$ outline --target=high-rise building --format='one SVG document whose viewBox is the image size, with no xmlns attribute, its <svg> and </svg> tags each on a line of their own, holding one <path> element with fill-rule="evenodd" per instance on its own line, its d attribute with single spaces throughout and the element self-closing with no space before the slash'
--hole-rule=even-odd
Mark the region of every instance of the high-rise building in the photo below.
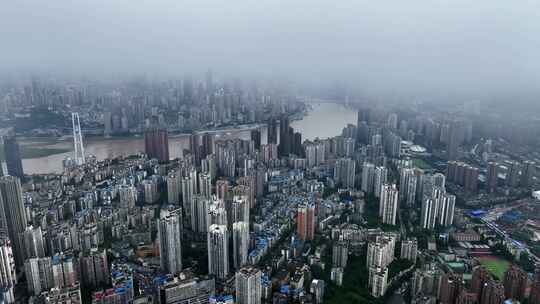
<svg viewBox="0 0 540 304">
<path fill-rule="evenodd" d="M 521 301 L 525 298 L 525 294 L 528 282 L 528 278 L 527 273 L 516 265 L 512 265 L 506 272 L 503 279 L 504 291 L 505 297 L 508 299 L 512 299 L 516 300 Z"/>
<path fill-rule="evenodd" d="M 416 238 L 409 238 L 405 240 L 402 240 L 401 245 L 401 249 L 400 258 L 412 261 L 416 261 L 417 255 L 417 249 L 418 247 Z"/>
<path fill-rule="evenodd" d="M 4 137 L 4 152 L 6 163 L 7 171 L 9 175 L 17 177 L 24 180 L 24 175 L 21 157 L 20 152 L 19 145 L 14 134 L 12 134 Z"/>
<path fill-rule="evenodd" d="M 18 266 L 22 266 L 25 258 L 24 245 L 21 235 L 25 231 L 27 224 L 26 214 L 22 197 L 22 191 L 20 181 L 17 177 L 11 176 L 5 176 L 0 178 L 0 192 L 2 208 L 0 208 L 2 227 L 8 231 L 9 237 L 13 242 L 13 252 L 15 257 L 15 261 Z"/>
<path fill-rule="evenodd" d="M 29 293 L 35 295 L 39 295 L 43 291 L 47 291 L 54 287 L 53 273 L 52 266 L 52 262 L 50 257 L 44 257 L 42 258 L 31 258 L 25 261 L 24 265 L 26 280 L 27 278 L 27 285 Z"/>
<path fill-rule="evenodd" d="M 443 194 L 439 200 L 438 206 L 439 208 L 438 214 L 439 222 L 440 227 L 447 227 L 452 225 L 453 223 L 456 198 L 454 195 L 447 194 Z"/>
<path fill-rule="evenodd" d="M 332 251 L 332 255 L 333 267 L 342 267 L 342 268 L 346 267 L 348 258 L 348 243 L 344 241 L 339 241 L 333 245 Z"/>
<path fill-rule="evenodd" d="M 194 197 L 196 193 L 197 187 L 197 171 L 193 169 L 187 177 L 183 177 L 181 181 L 182 189 L 181 191 L 182 195 L 182 208 L 184 212 L 187 225 L 192 227 L 192 230 L 196 231 L 194 227 L 193 219 L 195 210 L 192 208 L 194 204 Z"/>
<path fill-rule="evenodd" d="M 325 288 L 325 282 L 322 280 L 318 279 L 314 279 L 311 283 L 310 288 L 310 292 L 313 296 L 315 304 L 319 304 L 323 303 Z"/>
<path fill-rule="evenodd" d="M 364 163 L 362 167 L 362 171 L 361 190 L 363 191 L 368 195 L 373 194 L 374 190 L 375 168 L 375 166 L 371 163 Z"/>
<path fill-rule="evenodd" d="M 315 227 L 315 205 L 311 204 L 303 205 L 298 207 L 297 216 L 297 232 L 300 239 L 305 241 L 314 239 Z"/>
<path fill-rule="evenodd" d="M 260 304 L 262 297 L 262 286 L 261 282 L 262 272 L 258 269 L 252 266 L 247 266 L 242 268 L 236 273 L 235 278 L 236 299 L 236 303 L 241 304 Z"/>
<path fill-rule="evenodd" d="M 421 210 L 421 219 L 420 226 L 424 229 L 432 229 L 435 227 L 438 209 L 438 200 L 431 198 L 427 198 L 423 200 Z"/>
<path fill-rule="evenodd" d="M 383 296 L 386 292 L 387 286 L 388 272 L 388 268 L 371 267 L 369 270 L 369 281 L 368 286 L 371 296 L 378 298 Z"/>
<path fill-rule="evenodd" d="M 212 182 L 210 174 L 206 174 L 202 173 L 204 174 L 199 174 L 199 192 L 203 197 L 210 198 L 212 195 Z"/>
<path fill-rule="evenodd" d="M 423 199 L 423 188 L 424 176 L 424 172 L 422 169 L 416 168 L 414 169 L 417 183 L 416 188 L 416 196 L 415 194 L 416 201 L 417 203 L 421 203 Z"/>
<path fill-rule="evenodd" d="M 482 295 L 481 293 L 479 304 L 502 304 L 505 300 L 504 290 L 504 286 L 500 282 L 490 279 L 484 285 L 482 289 Z"/>
<path fill-rule="evenodd" d="M 525 161 L 523 164 L 521 176 L 521 186 L 525 188 L 530 188 L 533 184 L 533 179 L 536 173 L 536 164 L 532 161 Z"/>
<path fill-rule="evenodd" d="M 158 180 L 154 179 L 147 179 L 142 181 L 141 185 L 144 192 L 144 202 L 147 204 L 152 204 L 156 203 L 159 199 L 159 195 Z"/>
<path fill-rule="evenodd" d="M 508 166 L 508 168 L 506 176 L 506 185 L 513 188 L 518 187 L 520 183 L 520 179 L 521 165 L 520 163 L 516 161 L 512 161 Z"/>
<path fill-rule="evenodd" d="M 326 153 L 325 149 L 324 142 L 320 141 L 310 142 L 312 141 L 307 141 L 304 145 L 304 152 L 307 162 L 308 167 L 311 168 L 320 165 L 324 164 L 326 157 Z"/>
<path fill-rule="evenodd" d="M 238 222 L 243 222 L 250 223 L 250 207 L 249 202 L 247 196 L 243 195 L 235 195 L 231 203 L 231 223 Z"/>
<path fill-rule="evenodd" d="M 382 186 L 381 195 L 379 203 L 379 216 L 384 224 L 395 225 L 396 223 L 398 208 L 398 200 L 399 192 L 397 189 L 395 184 L 386 184 Z"/>
<path fill-rule="evenodd" d="M 402 168 L 400 175 L 400 189 L 399 187 L 400 195 L 400 201 L 404 203 L 410 207 L 414 206 L 416 199 L 416 189 L 417 183 L 415 171 L 412 169 L 406 168 Z"/>
<path fill-rule="evenodd" d="M 23 239 L 25 251 L 25 258 L 40 258 L 45 256 L 45 252 L 41 227 L 37 226 L 38 227 L 28 226 L 23 233 Z"/>
<path fill-rule="evenodd" d="M 463 131 L 461 123 L 457 121 L 455 121 L 450 124 L 449 128 L 447 144 L 447 160 L 456 160 L 459 158 L 459 154 L 458 149 L 462 142 L 462 135 Z"/>
<path fill-rule="evenodd" d="M 366 268 L 376 267 L 379 268 L 385 268 L 393 261 L 394 257 L 395 243 L 395 239 L 392 237 L 382 236 L 384 237 L 378 237 L 376 241 L 368 243 L 367 253 L 366 260 Z"/>
<path fill-rule="evenodd" d="M 215 224 L 220 225 L 226 225 L 228 228 L 228 218 L 226 209 L 223 201 L 217 200 L 212 200 L 209 205 L 207 205 L 208 210 L 207 211 L 207 218 L 206 222 L 208 226 Z"/>
<path fill-rule="evenodd" d="M 86 287 L 94 288 L 98 287 L 103 284 L 108 284 L 110 275 L 108 263 L 107 258 L 106 250 L 100 250 L 97 248 L 93 248 L 88 252 L 84 252 L 80 258 L 79 258 L 81 274 L 81 280 Z"/>
<path fill-rule="evenodd" d="M 440 173 L 434 173 L 432 177 L 433 182 L 433 186 L 437 188 L 443 189 L 445 192 L 446 186 L 446 178 L 444 174 Z"/>
<path fill-rule="evenodd" d="M 467 166 L 464 171 L 465 171 L 464 182 L 464 186 L 467 191 L 474 193 L 477 191 L 478 187 L 478 180 L 479 172 L 478 168 L 470 166 Z"/>
<path fill-rule="evenodd" d="M 131 209 L 135 208 L 137 199 L 137 189 L 133 186 L 126 185 L 122 185 L 119 189 L 119 197 L 120 207 L 122 208 Z"/>
<path fill-rule="evenodd" d="M 458 296 L 462 292 L 463 286 L 462 279 L 458 275 L 450 274 L 445 274 L 442 279 L 440 284 L 439 300 L 441 304 L 454 304 Z"/>
<path fill-rule="evenodd" d="M 256 130 L 251 130 L 251 139 L 254 143 L 254 146 L 256 150 L 260 150 L 261 142 L 261 131 L 258 129 L 254 129 Z"/>
<path fill-rule="evenodd" d="M 355 184 L 355 161 L 349 158 L 341 158 L 336 161 L 334 169 L 334 179 L 337 184 L 345 188 L 353 189 Z"/>
<path fill-rule="evenodd" d="M 278 128 L 277 121 L 274 119 L 270 119 L 267 124 L 268 128 L 267 138 L 267 142 L 270 144 L 278 144 Z"/>
<path fill-rule="evenodd" d="M 383 166 L 380 166 L 375 168 L 374 187 L 374 195 L 376 198 L 380 198 L 381 194 L 382 186 L 387 183 L 388 173 L 388 172 L 387 168 Z"/>
<path fill-rule="evenodd" d="M 57 254 L 52 257 L 52 267 L 54 286 L 60 288 L 68 286 L 73 286 L 78 282 L 77 277 L 76 266 L 73 257 L 67 255 Z"/>
<path fill-rule="evenodd" d="M 471 291 L 479 295 L 479 300 L 481 303 L 482 299 L 483 290 L 486 284 L 490 279 L 491 276 L 488 270 L 481 266 L 476 266 L 473 270 L 471 285 Z"/>
<path fill-rule="evenodd" d="M 239 221 L 241 222 L 234 222 L 232 226 L 233 238 L 233 264 L 236 270 L 247 264 L 248 258 L 249 243 L 250 239 L 249 234 L 249 222 Z"/>
<path fill-rule="evenodd" d="M 158 226 L 159 247 L 160 257 L 160 266 L 163 271 L 173 274 L 179 273 L 182 269 L 182 252 L 181 248 L 182 230 L 182 212 L 180 208 L 176 210 L 172 211 L 165 217 L 158 219 Z"/>
<path fill-rule="evenodd" d="M 475 293 L 468 292 L 464 289 L 462 289 L 460 293 L 458 295 L 457 299 L 455 299 L 455 304 L 477 304 L 478 302 L 478 295 Z"/>
<path fill-rule="evenodd" d="M 167 130 L 163 129 L 150 129 L 145 131 L 144 135 L 145 145 L 145 152 L 149 158 L 156 158 L 161 162 L 165 162 L 169 161 L 169 150 L 168 135 Z"/>
<path fill-rule="evenodd" d="M 531 288 L 529 299 L 529 303 L 532 304 L 540 304 L 540 269 L 538 266 L 535 271 L 535 272 Z"/>
<path fill-rule="evenodd" d="M 494 192 L 497 190 L 498 182 L 498 164 L 494 162 L 489 162 L 488 164 L 486 178 L 486 182 L 487 190 L 490 192 Z"/>
<path fill-rule="evenodd" d="M 0 235 L 0 288 L 5 289 L 11 289 L 17 284 L 16 269 L 11 242 L 9 238 L 6 234 L 2 233 Z"/>
<path fill-rule="evenodd" d="M 209 199 L 199 195 L 195 195 L 192 199 L 190 204 L 191 220 L 191 230 L 200 233 L 206 233 L 209 225 L 208 220 L 208 216 L 210 201 Z"/>
<path fill-rule="evenodd" d="M 223 200 L 225 201 L 228 197 L 227 196 L 229 192 L 229 181 L 225 179 L 220 179 L 216 181 L 216 195 L 218 199 Z"/>
<path fill-rule="evenodd" d="M 366 107 L 365 107 L 358 109 L 357 118 L 357 126 L 358 126 L 363 122 L 369 125 L 372 121 L 372 116 L 371 109 Z"/>
<path fill-rule="evenodd" d="M 290 134 L 289 118 L 285 115 L 283 115 L 280 119 L 279 145 L 278 148 L 279 153 L 280 157 L 288 157 L 289 155 L 292 151 L 292 144 L 293 140 L 291 135 Z"/>
<path fill-rule="evenodd" d="M 208 265 L 209 273 L 214 275 L 220 279 L 224 279 L 228 276 L 229 272 L 228 242 L 227 231 L 227 225 L 217 225 L 213 224 L 208 229 Z"/>
<path fill-rule="evenodd" d="M 167 186 L 167 200 L 169 204 L 178 205 L 180 204 L 180 199 L 182 183 L 181 182 L 181 176 L 176 173 L 177 172 L 173 172 L 169 174 L 168 175 L 166 180 Z"/>
</svg>

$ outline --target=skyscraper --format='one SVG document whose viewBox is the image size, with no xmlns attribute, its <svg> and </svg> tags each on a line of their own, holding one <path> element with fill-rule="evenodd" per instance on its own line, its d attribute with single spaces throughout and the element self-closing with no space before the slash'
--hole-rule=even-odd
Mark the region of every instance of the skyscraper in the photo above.
<svg viewBox="0 0 540 304">
<path fill-rule="evenodd" d="M 149 158 L 156 158 L 161 162 L 165 162 L 169 161 L 169 150 L 168 135 L 167 130 L 154 128 L 146 130 L 144 134 L 145 146 L 145 152 Z"/>
<path fill-rule="evenodd" d="M 181 209 L 173 210 L 165 217 L 158 219 L 158 226 L 159 247 L 160 255 L 160 266 L 163 271 L 173 274 L 179 273 L 182 269 L 182 252 L 181 248 L 182 228 L 182 216 Z"/>
<path fill-rule="evenodd" d="M 19 177 L 17 178 L 23 179 L 24 175 L 19 147 L 19 145 L 14 134 L 4 137 L 4 151 L 7 169 L 7 173 L 12 176 Z"/>
<path fill-rule="evenodd" d="M 306 205 L 302 205 L 298 207 L 297 216 L 297 230 L 299 238 L 304 241 L 309 240 L 313 240 L 314 236 L 315 228 L 315 206 L 312 204 L 308 204 Z"/>
<path fill-rule="evenodd" d="M 384 224 L 396 225 L 397 212 L 398 210 L 398 196 L 399 192 L 397 189 L 395 184 L 386 184 L 382 186 L 380 201 L 379 212 L 379 216 Z"/>
<path fill-rule="evenodd" d="M 236 299 L 236 303 L 241 304 L 260 304 L 262 296 L 262 287 L 261 280 L 262 272 L 258 269 L 251 266 L 247 266 L 242 268 L 236 273 L 235 278 Z"/>
<path fill-rule="evenodd" d="M 20 181 L 17 177 L 11 176 L 5 176 L 0 178 L 0 190 L 1 202 L 0 214 L 3 228 L 7 228 L 10 239 L 13 240 L 15 261 L 18 266 L 22 266 L 25 258 L 24 248 L 24 244 L 21 237 L 27 226 L 26 214 L 22 197 L 22 191 Z"/>
<path fill-rule="evenodd" d="M 227 225 L 219 225 L 213 224 L 208 229 L 208 236 L 207 240 L 208 246 L 208 265 L 209 273 L 214 275 L 220 279 L 224 279 L 228 276 L 229 272 L 229 262 L 228 251 L 229 249 L 228 244 L 227 229 Z"/>
<path fill-rule="evenodd" d="M 249 241 L 249 222 L 239 221 L 241 222 L 234 222 L 232 226 L 233 238 L 233 264 L 236 270 L 238 269 L 246 264 L 248 259 Z"/>
</svg>

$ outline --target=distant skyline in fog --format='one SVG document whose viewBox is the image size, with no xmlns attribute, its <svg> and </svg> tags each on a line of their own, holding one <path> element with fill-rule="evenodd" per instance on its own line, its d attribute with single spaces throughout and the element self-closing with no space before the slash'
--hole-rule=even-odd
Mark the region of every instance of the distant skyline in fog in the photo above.
<svg viewBox="0 0 540 304">
<path fill-rule="evenodd" d="M 303 85 L 315 87 L 321 84 L 344 83 L 360 92 L 394 94 L 432 94 L 469 96 L 525 95 L 539 92 L 540 66 L 540 12 L 538 1 L 479 0 L 429 1 L 327 1 L 319 0 L 279 1 L 169 0 L 147 1 L 109 0 L 85 1 L 57 0 L 52 1 L 19 0 L 2 2 L 0 13 L 0 76 L 45 75 L 102 77 L 144 75 L 155 77 L 179 77 L 189 73 L 200 75 L 210 68 L 218 75 L 236 77 L 284 78 Z"/>
</svg>

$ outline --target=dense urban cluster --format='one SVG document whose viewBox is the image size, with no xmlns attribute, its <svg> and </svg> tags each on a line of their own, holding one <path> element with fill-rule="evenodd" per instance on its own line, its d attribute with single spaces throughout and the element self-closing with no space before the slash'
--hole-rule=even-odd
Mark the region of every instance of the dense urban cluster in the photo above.
<svg viewBox="0 0 540 304">
<path fill-rule="evenodd" d="M 0 239 L 0 287 L 2 303 L 184 304 L 335 303 L 495 304 L 510 303 L 540 303 L 540 271 L 536 271 L 540 225 L 536 154 L 509 147 L 503 136 L 491 138 L 477 126 L 473 109 L 450 115 L 420 108 L 408 109 L 361 104 L 356 124 L 343 125 L 342 133 L 330 138 L 302 139 L 302 134 L 291 126 L 291 121 L 310 107 L 301 99 L 283 94 L 235 85 L 216 85 L 209 72 L 205 82 L 197 87 L 191 79 L 151 86 L 140 82 L 102 94 L 102 87 L 40 87 L 37 83 L 6 95 L 3 101 L 7 107 L 17 106 L 21 116 L 7 118 L 9 123 L 20 122 L 2 137 L 7 172 L 0 179 L 0 219 L 3 230 Z M 73 135 L 74 157 L 64 160 L 62 173 L 24 175 L 17 135 Z M 144 152 L 104 159 L 85 154 L 83 137 L 132 134 L 144 135 Z M 66 119 L 71 127 L 36 128 L 22 124 L 34 107 L 45 107 L 58 118 Z M 179 158 L 170 154 L 170 136 L 188 131 L 189 145 Z M 208 128 L 235 126 L 249 131 L 249 138 L 218 135 Z"/>
</svg>

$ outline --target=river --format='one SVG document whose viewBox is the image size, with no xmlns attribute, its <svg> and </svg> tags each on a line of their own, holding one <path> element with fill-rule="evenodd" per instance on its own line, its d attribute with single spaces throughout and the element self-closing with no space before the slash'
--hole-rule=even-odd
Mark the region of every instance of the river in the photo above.
<svg viewBox="0 0 540 304">
<path fill-rule="evenodd" d="M 317 103 L 311 105 L 311 110 L 301 119 L 291 122 L 291 126 L 297 131 L 301 132 L 303 140 L 307 139 L 312 140 L 317 137 L 324 138 L 340 135 L 342 130 L 348 123 L 356 123 L 357 116 L 355 110 L 336 103 Z M 122 138 L 102 138 L 94 137 L 85 140 L 85 155 L 96 155 L 98 160 L 135 154 L 144 150 L 144 141 L 142 137 Z M 73 153 L 72 140 L 64 140 L 53 144 L 40 143 L 37 147 L 42 144 L 44 148 L 70 149 L 70 152 L 53 154 L 45 157 L 23 159 L 23 167 L 26 174 L 35 174 L 58 173 L 62 171 L 62 161 L 67 157 L 71 157 Z M 182 150 L 189 148 L 189 135 L 172 135 L 169 139 L 170 158 L 182 157 Z M 236 138 L 249 139 L 251 130 L 257 126 L 252 126 L 242 129 L 232 129 L 216 131 L 217 136 L 225 138 Z M 265 126 L 260 126 L 262 142 L 266 144 L 267 130 Z"/>
</svg>

